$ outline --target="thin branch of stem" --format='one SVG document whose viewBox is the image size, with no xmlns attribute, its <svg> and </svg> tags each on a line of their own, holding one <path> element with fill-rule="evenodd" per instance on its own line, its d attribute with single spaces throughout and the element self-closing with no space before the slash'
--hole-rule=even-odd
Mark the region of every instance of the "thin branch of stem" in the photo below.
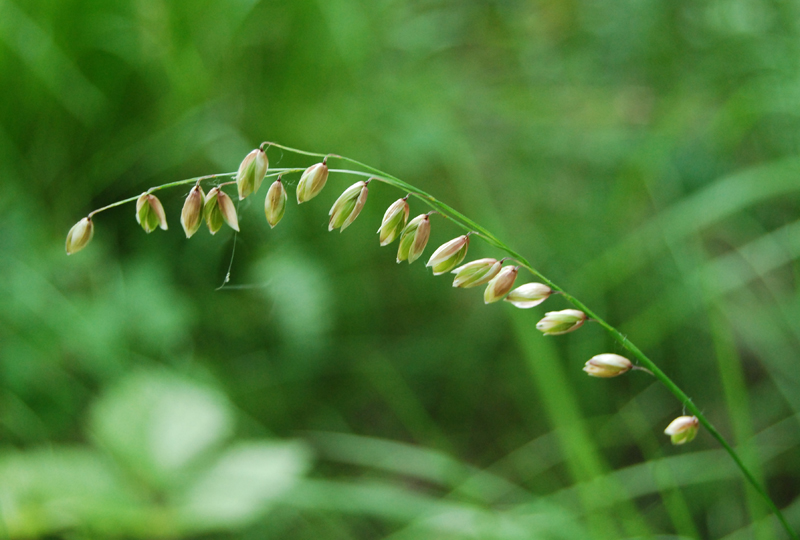
<svg viewBox="0 0 800 540">
<path fill-rule="evenodd" d="M 792 539 L 800 540 L 779 509 L 736 452 L 685 392 L 663 372 L 660 368 L 623 334 L 577 299 L 533 267 L 529 261 L 480 225 L 430 194 L 394 176 L 356 160 L 335 154 L 326 154 L 304 151 L 272 142 L 264 142 L 261 147 L 267 149 L 273 147 L 297 154 L 325 159 L 338 159 L 366 170 L 330 169 L 330 172 L 363 176 L 391 185 L 422 201 L 435 212 L 450 220 L 471 234 L 478 235 L 491 245 L 503 251 L 554 291 L 601 326 L 643 365 L 636 368 L 650 373 L 664 385 L 680 402 L 686 411 L 697 417 L 700 422 L 729 454 L 746 479 L 761 496 Z M 173 182 L 150 188 L 146 193 L 202 181 L 235 176 L 235 172 L 204 176 Z M 272 168 L 266 177 L 278 176 L 290 173 L 303 172 L 304 168 Z M 138 200 L 137 196 L 119 201 L 91 212 L 88 217 L 109 209 Z M 227 182 L 218 185 L 232 184 L 236 182 Z"/>
<path fill-rule="evenodd" d="M 653 372 L 648 369 L 638 365 L 632 365 L 631 369 L 637 371 L 641 371 L 647 373 L 652 376 L 654 376 Z"/>
<path fill-rule="evenodd" d="M 168 188 L 191 184 L 199 185 L 204 181 L 235 176 L 238 172 L 230 172 L 228 173 L 220 173 L 191 178 L 159 185 L 148 189 L 143 193 L 150 193 Z M 91 218 L 98 213 L 133 202 L 139 199 L 140 195 L 136 195 L 113 203 L 90 212 L 87 217 Z M 273 168 L 264 178 L 279 176 L 286 173 L 301 172 L 305 169 L 291 168 Z M 233 185 L 235 181 L 216 184 L 220 186 Z"/>
</svg>

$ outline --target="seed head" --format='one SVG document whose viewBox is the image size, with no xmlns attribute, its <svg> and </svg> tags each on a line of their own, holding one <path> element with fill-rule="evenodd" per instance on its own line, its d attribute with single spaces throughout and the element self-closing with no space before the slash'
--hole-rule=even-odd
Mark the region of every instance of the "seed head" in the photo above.
<svg viewBox="0 0 800 540">
<path fill-rule="evenodd" d="M 430 231 L 430 222 L 428 214 L 422 214 L 412 219 L 403 229 L 400 236 L 397 258 L 398 263 L 404 260 L 408 260 L 409 264 L 414 262 L 423 252 L 428 242 Z"/>
<path fill-rule="evenodd" d="M 485 304 L 496 302 L 502 299 L 512 288 L 519 269 L 515 266 L 505 266 L 488 284 L 484 294 L 484 298 Z"/>
<path fill-rule="evenodd" d="M 518 308 L 524 309 L 531 308 L 541 303 L 548 298 L 552 291 L 549 286 L 539 283 L 527 283 L 516 288 L 509 293 L 505 300 Z"/>
<path fill-rule="evenodd" d="M 66 241 L 66 252 L 68 256 L 79 251 L 85 247 L 89 243 L 93 236 L 93 222 L 90 217 L 85 217 L 78 222 L 69 230 Z"/>
<path fill-rule="evenodd" d="M 399 235 L 407 223 L 409 214 L 409 207 L 406 198 L 396 200 L 386 211 L 380 227 L 378 231 L 381 246 L 391 244 Z"/>
<path fill-rule="evenodd" d="M 466 255 L 469 243 L 469 237 L 466 235 L 462 235 L 440 246 L 433 254 L 425 266 L 432 267 L 434 275 L 439 275 L 450 271 L 463 261 Z"/>
<path fill-rule="evenodd" d="M 699 428 L 699 422 L 696 416 L 680 416 L 671 422 L 663 433 L 670 436 L 673 445 L 679 445 L 689 442 L 695 438 Z"/>
<path fill-rule="evenodd" d="M 187 239 L 197 232 L 202 222 L 202 218 L 205 195 L 202 189 L 199 185 L 195 185 L 190 192 L 185 201 L 181 214 L 181 224 L 185 232 Z"/>
<path fill-rule="evenodd" d="M 363 181 L 359 181 L 346 189 L 336 201 L 329 212 L 330 219 L 328 229 L 331 231 L 336 228 L 340 228 L 341 233 L 353 222 L 360 213 L 366 202 L 368 193 L 367 182 Z"/>
<path fill-rule="evenodd" d="M 203 210 L 204 219 L 212 235 L 216 233 L 221 228 L 223 221 L 236 231 L 239 232 L 238 220 L 235 207 L 230 197 L 218 187 L 214 187 L 206 197 Z"/>
<path fill-rule="evenodd" d="M 136 205 L 136 220 L 148 234 L 158 227 L 165 231 L 168 228 L 165 214 L 162 204 L 154 195 L 145 192 L 138 199 Z"/>
<path fill-rule="evenodd" d="M 288 196 L 286 191 L 279 177 L 270 187 L 267 193 L 265 201 L 265 210 L 266 218 L 271 227 L 274 228 L 282 218 L 285 212 L 286 204 Z"/>
<path fill-rule="evenodd" d="M 587 317 L 582 311 L 571 309 L 546 313 L 545 317 L 537 323 L 536 328 L 541 331 L 545 335 L 561 335 L 576 330 L 586 321 Z"/>
<path fill-rule="evenodd" d="M 328 169 L 326 161 L 311 166 L 304 171 L 298 183 L 296 191 L 298 204 L 308 201 L 314 198 L 324 187 L 328 177 Z"/>
<path fill-rule="evenodd" d="M 491 280 L 501 271 L 502 263 L 492 258 L 485 258 L 470 262 L 453 270 L 452 273 L 457 275 L 454 279 L 453 286 L 463 288 L 469 288 L 483 285 Z"/>
<path fill-rule="evenodd" d="M 243 160 L 240 165 L 236 177 L 239 199 L 243 199 L 253 193 L 257 192 L 268 170 L 268 159 L 266 153 L 259 148 L 251 151 Z"/>
<path fill-rule="evenodd" d="M 608 353 L 594 356 L 587 361 L 583 370 L 590 376 L 602 378 L 609 378 L 618 376 L 624 374 L 632 368 L 631 362 L 626 358 L 616 354 Z"/>
</svg>

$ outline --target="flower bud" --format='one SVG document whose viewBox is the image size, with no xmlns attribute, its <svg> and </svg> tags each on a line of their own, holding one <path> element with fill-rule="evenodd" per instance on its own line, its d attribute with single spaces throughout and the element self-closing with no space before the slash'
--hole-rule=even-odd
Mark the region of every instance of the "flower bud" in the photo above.
<svg viewBox="0 0 800 540">
<path fill-rule="evenodd" d="M 505 266 L 488 284 L 484 294 L 484 298 L 485 304 L 496 302 L 502 299 L 512 288 L 518 272 L 518 268 L 514 266 Z"/>
<path fill-rule="evenodd" d="M 297 185 L 296 193 L 298 204 L 308 201 L 315 197 L 324 187 L 328 177 L 328 168 L 325 160 L 322 162 L 311 166 L 304 171 Z"/>
<path fill-rule="evenodd" d="M 240 165 L 236 177 L 239 199 L 243 199 L 255 192 L 257 192 L 268 170 L 268 159 L 266 153 L 259 148 L 251 151 L 243 160 Z"/>
<path fill-rule="evenodd" d="M 695 438 L 699 428 L 699 422 L 696 416 L 680 416 L 671 422 L 663 433 L 670 436 L 673 445 L 679 445 L 689 442 Z"/>
<path fill-rule="evenodd" d="M 69 230 L 66 241 L 66 252 L 68 256 L 79 251 L 85 247 L 89 243 L 93 236 L 93 223 L 90 217 L 85 217 L 78 222 Z"/>
<path fill-rule="evenodd" d="M 423 252 L 428 242 L 430 231 L 430 222 L 428 214 L 422 214 L 411 220 L 403 229 L 400 236 L 397 258 L 398 263 L 404 260 L 408 260 L 409 264 L 414 262 Z"/>
<path fill-rule="evenodd" d="M 393 242 L 403 230 L 407 222 L 409 214 L 409 206 L 405 197 L 394 202 L 385 212 L 381 225 L 378 230 L 381 247 L 387 245 Z"/>
<path fill-rule="evenodd" d="M 187 238 L 190 238 L 199 228 L 202 222 L 202 218 L 205 195 L 202 189 L 199 185 L 195 185 L 190 192 L 185 201 L 181 214 L 181 224 L 185 232 Z"/>
<path fill-rule="evenodd" d="M 161 202 L 153 195 L 145 192 L 138 199 L 136 205 L 136 217 L 137 221 L 148 234 L 159 227 L 163 230 L 168 230 L 165 213 Z"/>
<path fill-rule="evenodd" d="M 203 210 L 204 219 L 212 235 L 216 233 L 221 228 L 223 220 L 232 228 L 236 231 L 239 232 L 238 220 L 235 207 L 230 197 L 218 187 L 214 187 L 206 197 Z"/>
<path fill-rule="evenodd" d="M 330 219 L 328 229 L 331 231 L 336 228 L 340 228 L 341 233 L 354 221 L 361 211 L 366 202 L 368 193 L 367 182 L 363 181 L 359 181 L 346 189 L 336 201 L 329 212 Z"/>
<path fill-rule="evenodd" d="M 453 270 L 452 273 L 456 274 L 453 284 L 454 287 L 469 288 L 485 284 L 495 277 L 501 269 L 502 263 L 492 258 L 483 258 L 466 264 Z"/>
<path fill-rule="evenodd" d="M 552 291 L 549 286 L 539 283 L 527 283 L 511 291 L 505 299 L 516 307 L 523 309 L 531 308 L 541 303 L 548 298 Z"/>
<path fill-rule="evenodd" d="M 583 370 L 590 376 L 602 378 L 609 378 L 624 374 L 632 368 L 631 362 L 626 358 L 616 354 L 607 353 L 594 356 L 587 361 Z"/>
<path fill-rule="evenodd" d="M 546 313 L 545 317 L 537 323 L 536 328 L 546 335 L 561 335 L 576 330 L 586 321 L 587 317 L 582 311 L 570 309 L 559 311 Z"/>
<path fill-rule="evenodd" d="M 465 258 L 469 243 L 469 237 L 466 235 L 462 235 L 440 246 L 433 254 L 426 265 L 433 268 L 433 275 L 439 275 L 450 271 L 454 268 Z"/>
<path fill-rule="evenodd" d="M 271 227 L 274 228 L 282 218 L 285 212 L 286 204 L 288 196 L 286 191 L 279 177 L 270 187 L 267 193 L 265 201 L 265 210 L 266 218 Z"/>
</svg>

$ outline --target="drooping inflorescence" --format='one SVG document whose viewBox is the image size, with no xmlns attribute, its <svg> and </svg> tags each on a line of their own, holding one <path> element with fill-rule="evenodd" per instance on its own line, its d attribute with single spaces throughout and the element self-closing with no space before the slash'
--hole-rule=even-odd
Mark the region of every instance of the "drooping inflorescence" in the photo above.
<svg viewBox="0 0 800 540">
<path fill-rule="evenodd" d="M 520 269 L 519 265 L 503 265 L 505 259 L 483 258 L 460 265 L 466 257 L 470 243 L 470 236 L 478 233 L 471 231 L 443 244 L 434 251 L 426 264 L 434 275 L 454 273 L 453 287 L 466 289 L 486 285 L 483 302 L 490 304 L 503 300 L 520 309 L 528 309 L 539 305 L 553 294 L 553 289 L 545 284 L 533 282 L 514 287 Z M 211 235 L 218 233 L 224 222 L 238 233 L 239 225 L 236 208 L 231 198 L 222 188 L 235 183 L 240 201 L 259 191 L 264 179 L 269 175 L 268 142 L 246 154 L 239 166 L 234 180 L 213 186 L 206 195 L 201 186 L 201 181 L 215 177 L 203 177 L 196 180 L 183 205 L 180 221 L 187 238 L 193 237 L 204 221 Z M 410 206 L 407 195 L 391 204 L 384 214 L 378 232 L 380 246 L 386 246 L 399 239 L 397 262 L 407 261 L 412 264 L 422 255 L 430 238 L 431 215 L 442 212 L 437 210 L 419 215 L 409 221 Z M 320 194 L 327 182 L 330 171 L 325 157 L 323 161 L 302 169 L 282 169 L 267 191 L 264 206 L 266 221 L 274 228 L 285 214 L 288 195 L 281 177 L 285 174 L 302 172 L 296 188 L 297 204 L 305 203 Z M 388 179 L 371 175 L 365 180 L 360 180 L 348 187 L 336 200 L 330 209 L 328 229 L 343 231 L 353 223 L 366 205 L 370 181 Z M 150 192 L 166 186 L 159 186 L 145 192 L 136 199 L 136 220 L 148 234 L 157 228 L 167 229 L 166 215 L 160 200 Z M 561 335 L 577 330 L 589 319 L 583 311 L 571 309 L 547 313 L 535 326 L 546 335 Z M 628 359 L 614 354 L 602 354 L 591 358 L 583 369 L 590 375 L 605 378 L 620 375 L 634 368 Z M 66 245 L 67 254 L 72 254 L 84 248 L 91 239 L 94 231 L 91 215 L 116 205 L 112 205 L 94 212 L 81 220 L 69 232 Z M 355 171 L 342 170 L 337 172 L 368 175 Z"/>
<path fill-rule="evenodd" d="M 503 300 L 520 309 L 528 309 L 539 305 L 553 294 L 553 289 L 545 284 L 533 282 L 514 287 L 520 269 L 519 265 L 502 265 L 506 259 L 483 258 L 458 266 L 466 259 L 471 237 L 476 231 L 470 231 L 443 244 L 434 251 L 426 264 L 434 275 L 454 273 L 453 287 L 466 289 L 485 285 L 484 302 L 488 304 Z M 231 198 L 222 188 L 235 183 L 240 201 L 257 192 L 269 173 L 269 161 L 265 149 L 269 144 L 265 143 L 247 154 L 240 164 L 234 180 L 213 186 L 206 195 L 200 182 L 217 176 L 198 178 L 184 201 L 180 221 L 187 238 L 193 237 L 204 221 L 211 235 L 218 233 L 224 222 L 238 233 L 239 226 L 236 208 Z M 385 212 L 378 231 L 380 246 L 386 246 L 399 239 L 397 262 L 407 261 L 413 264 L 423 253 L 430 237 L 431 215 L 442 212 L 438 210 L 418 215 L 409 221 L 410 206 L 407 195 L 393 202 Z M 282 169 L 267 191 L 264 209 L 269 227 L 275 227 L 285 214 L 288 195 L 281 177 L 285 174 L 302 172 L 296 188 L 297 204 L 305 203 L 320 194 L 328 181 L 329 171 L 326 159 L 303 169 Z M 369 184 L 372 180 L 387 180 L 377 175 L 350 185 L 335 201 L 330 209 L 328 229 L 343 231 L 353 223 L 366 204 Z M 166 215 L 160 200 L 150 192 L 166 186 L 159 186 L 145 192 L 136 199 L 136 220 L 148 234 L 157 228 L 167 229 Z M 571 309 L 547 313 L 535 326 L 545 335 L 561 335 L 577 330 L 589 319 L 583 311 Z M 637 368 L 626 358 L 613 354 L 600 354 L 589 360 L 583 369 L 591 376 L 609 378 Z M 67 253 L 72 254 L 84 248 L 92 238 L 94 230 L 91 215 L 116 205 L 111 206 L 96 211 L 79 221 L 69 232 L 66 244 Z M 338 172 L 367 175 L 356 171 L 343 170 Z M 187 182 L 178 182 L 170 185 L 180 185 Z"/>
<path fill-rule="evenodd" d="M 265 218 L 272 228 L 284 217 L 288 197 L 281 175 L 302 173 L 296 187 L 296 198 L 299 205 L 318 196 L 325 186 L 330 172 L 361 176 L 368 178 L 352 185 L 335 201 L 330 211 L 328 228 L 344 230 L 357 218 L 366 203 L 369 183 L 374 179 L 409 193 L 396 201 L 386 210 L 378 230 L 380 246 L 386 246 L 398 239 L 397 262 L 407 261 L 411 264 L 422 255 L 430 238 L 431 214 L 439 214 L 466 229 L 467 233 L 453 239 L 436 249 L 426 264 L 434 275 L 454 273 L 453 287 L 465 289 L 485 285 L 484 302 L 490 304 L 503 300 L 516 308 L 529 309 L 537 306 L 555 294 L 562 295 L 574 308 L 548 312 L 535 326 L 547 337 L 575 332 L 588 321 L 595 321 L 647 368 L 634 364 L 628 358 L 612 353 L 595 355 L 586 362 L 583 370 L 592 377 L 613 378 L 634 370 L 643 371 L 655 377 L 669 389 L 693 415 L 677 417 L 664 431 L 676 446 L 694 440 L 701 422 L 730 455 L 748 480 L 762 496 L 790 534 L 796 538 L 777 507 L 740 459 L 734 450 L 681 389 L 642 352 L 615 328 L 597 316 L 578 300 L 559 288 L 488 231 L 432 196 L 399 179 L 349 158 L 339 156 L 309 153 L 273 143 L 265 143 L 245 156 L 236 172 L 179 181 L 151 188 L 140 196 L 123 200 L 93 211 L 70 228 L 66 241 L 66 254 L 71 255 L 85 248 L 94 235 L 93 215 L 136 200 L 136 219 L 147 234 L 158 228 L 167 230 L 166 214 L 160 200 L 151 192 L 170 187 L 194 183 L 181 211 L 181 224 L 187 237 L 193 236 L 205 221 L 211 234 L 217 233 L 225 222 L 238 233 L 239 227 L 236 206 L 222 188 L 236 183 L 239 201 L 257 192 L 266 176 L 277 176 L 265 198 Z M 271 145 L 294 153 L 322 157 L 322 161 L 303 169 L 277 169 L 270 172 L 266 151 Z M 505 259 L 483 258 L 460 265 L 466 257 L 472 234 L 511 255 Z M 409 221 L 410 207 L 408 200 L 412 195 L 433 209 L 419 215 Z M 327 163 L 329 156 L 357 165 L 361 170 L 330 170 Z M 545 283 L 531 282 L 513 288 L 521 269 L 525 269 Z M 200 182 L 235 177 L 235 181 L 216 183 L 205 195 Z M 507 258 L 514 259 L 517 264 L 502 266 Z"/>
<path fill-rule="evenodd" d="M 454 273 L 453 287 L 466 289 L 485 285 L 484 302 L 490 304 L 503 300 L 520 309 L 528 309 L 539 305 L 553 294 L 552 288 L 545 284 L 533 282 L 514 287 L 520 269 L 519 265 L 503 265 L 505 259 L 483 258 L 458 266 L 466 259 L 471 237 L 477 231 L 470 231 L 443 244 L 434 251 L 426 264 L 434 275 Z M 247 154 L 241 162 L 235 175 L 235 180 L 218 184 L 205 194 L 200 184 L 205 177 L 196 180 L 183 205 L 180 221 L 187 238 L 193 237 L 204 221 L 212 235 L 218 232 L 225 222 L 238 233 L 239 227 L 236 206 L 222 187 L 236 183 L 239 201 L 259 191 L 264 179 L 269 175 L 269 162 L 266 152 L 270 144 L 265 143 Z M 407 195 L 391 204 L 384 214 L 378 232 L 380 246 L 386 246 L 399 239 L 397 262 L 407 261 L 411 264 L 422 255 L 430 237 L 431 215 L 442 212 L 438 210 L 419 215 L 409 221 L 410 206 Z M 327 182 L 330 171 L 325 157 L 323 161 L 302 169 L 282 169 L 267 191 L 264 205 L 265 217 L 271 228 L 275 227 L 285 214 L 288 195 L 281 177 L 285 174 L 302 172 L 296 188 L 297 204 L 305 203 L 320 194 Z M 365 180 L 360 180 L 348 187 L 336 200 L 330 209 L 328 229 L 343 231 L 351 225 L 366 205 L 370 181 L 387 179 L 371 175 Z M 590 318 L 581 310 L 567 309 L 548 313 L 535 326 L 546 335 L 561 335 L 577 330 Z M 136 201 L 136 220 L 148 234 L 158 227 L 167 230 L 166 216 L 161 201 L 150 191 L 166 187 L 160 186 L 143 193 Z M 597 377 L 610 377 L 623 374 L 633 367 L 628 359 L 614 354 L 600 354 L 589 360 L 584 369 L 588 374 Z M 91 215 L 74 225 L 68 235 L 66 247 L 68 255 L 77 252 L 91 240 L 94 228 Z M 359 172 L 343 170 L 338 172 L 367 175 Z"/>
</svg>

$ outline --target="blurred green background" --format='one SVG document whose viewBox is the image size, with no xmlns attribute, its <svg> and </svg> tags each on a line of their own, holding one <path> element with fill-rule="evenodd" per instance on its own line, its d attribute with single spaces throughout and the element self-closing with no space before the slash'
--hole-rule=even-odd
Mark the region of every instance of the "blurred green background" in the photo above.
<svg viewBox="0 0 800 540">
<path fill-rule="evenodd" d="M 454 290 L 446 277 L 431 278 L 423 262 L 436 246 L 461 232 L 434 215 L 429 249 L 415 265 L 395 264 L 395 245 L 380 249 L 375 232 L 386 207 L 402 193 L 373 183 L 365 211 L 344 234 L 327 233 L 327 209 L 353 178 L 333 174 L 321 196 L 297 208 L 291 178 L 286 218 L 272 231 L 264 220 L 260 194 L 243 202 L 229 288 L 218 291 L 231 261 L 232 230 L 185 239 L 178 220 L 186 188 L 160 192 L 171 228 L 145 236 L 130 205 L 97 215 L 93 243 L 67 259 L 63 241 L 70 227 L 91 210 L 172 180 L 235 170 L 243 156 L 263 140 L 354 157 L 421 187 L 484 225 L 620 329 L 657 362 L 736 445 L 796 529 L 800 528 L 800 264 L 800 2 L 793 0 L 420 0 L 332 0 L 285 2 L 246 0 L 0 0 L 0 536 L 11 538 L 211 538 L 388 539 L 786 538 L 715 441 L 704 431 L 687 447 L 671 447 L 662 431 L 682 408 L 663 388 L 638 371 L 610 381 L 587 378 L 580 368 L 591 355 L 622 351 L 594 324 L 561 338 L 543 338 L 534 328 L 543 312 L 569 307 L 557 296 L 526 312 L 503 303 L 484 306 L 480 290 Z M 307 166 L 315 161 L 270 149 L 271 167 Z M 468 257 L 502 255 L 476 240 Z M 412 201 L 412 216 L 426 210 Z"/>
</svg>

